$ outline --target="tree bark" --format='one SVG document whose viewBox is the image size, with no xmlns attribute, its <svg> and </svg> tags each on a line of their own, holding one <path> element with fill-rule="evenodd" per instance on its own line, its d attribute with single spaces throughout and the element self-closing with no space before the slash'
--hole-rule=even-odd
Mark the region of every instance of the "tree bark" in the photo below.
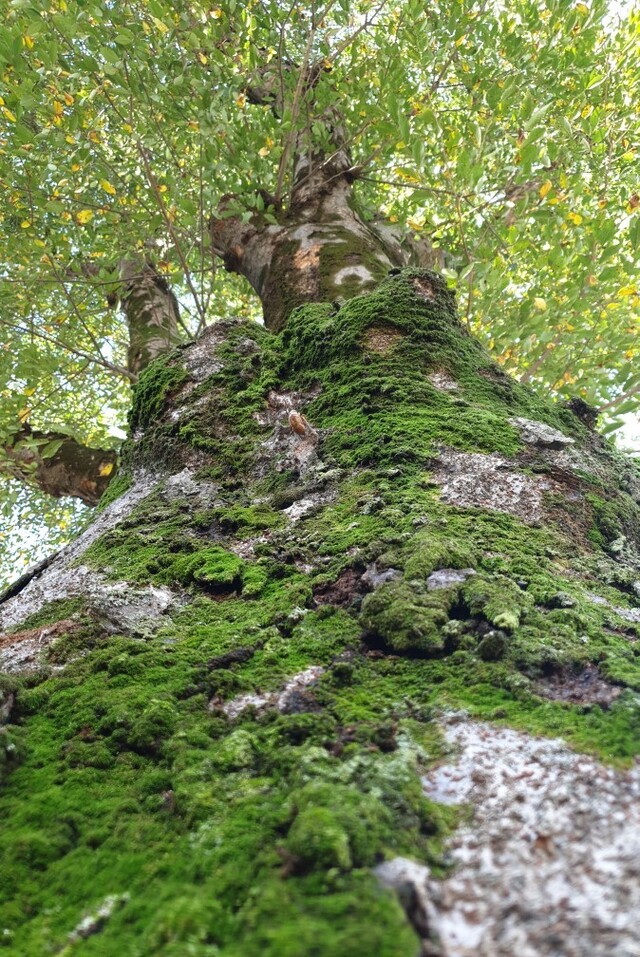
<svg viewBox="0 0 640 957">
<path fill-rule="evenodd" d="M 120 276 L 121 284 L 118 294 L 122 308 L 126 318 L 129 336 L 128 370 L 136 375 L 158 356 L 174 348 L 181 340 L 179 329 L 179 307 L 175 296 L 167 281 L 147 259 L 127 258 L 120 263 Z"/>
<path fill-rule="evenodd" d="M 633 953 L 638 887 L 634 874 L 640 787 L 637 768 L 620 770 L 638 755 L 639 487 L 636 468 L 563 404 L 550 402 L 506 376 L 457 321 L 452 292 L 437 274 L 406 268 L 345 303 L 314 303 L 295 311 L 278 334 L 249 321 L 225 320 L 141 372 L 131 414 L 132 431 L 108 505 L 82 536 L 0 605 L 4 774 L 1 845 L 9 860 L 0 884 L 4 937 L 16 955 L 91 946 L 103 953 L 245 957 L 476 955 Z M 345 177 L 319 201 L 340 210 L 337 225 L 320 223 L 301 240 L 321 247 L 299 274 L 323 289 L 317 265 L 343 228 L 367 248 L 368 230 L 341 205 L 348 186 Z M 237 234 L 247 248 L 268 241 L 255 224 Z M 222 250 L 240 224 L 212 225 Z M 470 824 L 455 806 L 471 803 L 476 815 Z M 281 326 L 280 298 L 269 323 Z M 291 299 L 307 294 L 296 278 Z"/>
</svg>

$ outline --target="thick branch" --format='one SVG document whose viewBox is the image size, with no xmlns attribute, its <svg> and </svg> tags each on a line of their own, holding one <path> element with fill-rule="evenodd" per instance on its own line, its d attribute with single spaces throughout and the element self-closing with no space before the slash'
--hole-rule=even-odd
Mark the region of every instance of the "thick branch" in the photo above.
<svg viewBox="0 0 640 957">
<path fill-rule="evenodd" d="M 223 260 L 226 269 L 245 276 L 262 300 L 266 326 L 277 331 L 294 308 L 308 302 L 347 299 L 371 289 L 394 267 L 410 264 L 429 268 L 442 266 L 441 255 L 426 241 L 417 242 L 380 222 L 367 222 L 359 213 L 353 197 L 353 184 L 361 170 L 352 161 L 340 111 L 332 106 L 310 118 L 316 104 L 315 90 L 325 69 L 323 61 L 310 62 L 306 56 L 301 66 L 287 64 L 280 68 L 286 73 L 297 71 L 297 81 L 291 108 L 291 128 L 280 163 L 275 197 L 267 198 L 278 218 L 278 223 L 267 223 L 261 214 L 254 214 L 250 220 L 233 212 L 229 198 L 224 199 L 210 222 L 212 249 Z M 269 104 L 277 116 L 284 110 L 282 77 L 277 67 L 269 64 L 256 72 L 247 90 L 251 103 Z M 291 195 L 284 211 L 280 201 L 284 166 L 293 163 Z M 309 116 L 306 124 L 296 132 L 296 121 L 304 106 Z M 317 136 L 317 126 L 324 128 L 321 136 Z"/>
<path fill-rule="evenodd" d="M 159 355 L 172 349 L 179 343 L 181 338 L 178 331 L 179 311 L 176 298 L 165 279 L 148 260 L 125 259 L 120 264 L 121 287 L 118 294 L 127 322 L 129 334 L 128 368 L 131 373 L 137 374 Z"/>
<path fill-rule="evenodd" d="M 274 331 L 281 328 L 291 310 L 305 303 L 350 298 L 373 288 L 399 261 L 380 236 L 373 232 L 350 205 L 350 186 L 344 177 L 337 177 L 332 185 L 309 197 L 307 203 L 291 209 L 277 225 L 267 224 L 257 215 L 247 224 L 239 217 L 219 216 L 210 222 L 212 248 L 223 260 L 227 269 L 245 276 L 259 295 L 263 305 L 265 324 Z"/>
<path fill-rule="evenodd" d="M 33 486 L 54 497 L 70 496 L 78 498 L 88 505 L 96 505 L 115 473 L 118 455 L 114 450 L 94 449 L 83 445 L 74 438 L 61 432 L 42 432 L 25 425 L 0 450 L 0 473 Z"/>
</svg>

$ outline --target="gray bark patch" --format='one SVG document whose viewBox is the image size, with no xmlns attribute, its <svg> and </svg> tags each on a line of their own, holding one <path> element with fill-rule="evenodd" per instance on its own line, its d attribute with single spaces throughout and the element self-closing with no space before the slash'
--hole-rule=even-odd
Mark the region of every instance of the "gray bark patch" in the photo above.
<svg viewBox="0 0 640 957">
<path fill-rule="evenodd" d="M 567 436 L 545 423 L 522 417 L 516 417 L 509 420 L 518 430 L 523 441 L 527 444 L 545 448 L 559 450 L 568 446 L 575 444 L 575 440 Z"/>
<path fill-rule="evenodd" d="M 84 566 L 73 568 L 53 568 L 48 572 L 45 583 L 35 584 L 23 606 L 17 605 L 5 610 L 3 617 L 3 628 L 7 629 L 13 627 L 52 600 L 81 596 L 86 599 L 87 608 L 107 632 L 128 634 L 143 637 L 152 633 L 163 623 L 163 616 L 173 607 L 181 603 L 181 599 L 164 586 L 134 587 L 125 582 L 110 582 L 98 573 Z M 16 673 L 33 670 L 38 667 L 41 653 L 59 637 L 75 627 L 73 620 L 65 620 L 54 625 L 0 636 L 0 670 Z"/>
<path fill-rule="evenodd" d="M 557 484 L 550 478 L 539 475 L 527 475 L 513 467 L 513 463 L 497 454 L 468 453 L 445 449 L 440 452 L 438 457 L 439 463 L 434 473 L 434 479 L 441 487 L 441 498 L 447 504 L 464 507 L 476 507 L 503 512 L 516 516 L 529 523 L 539 521 L 544 517 L 543 493 L 558 489 Z"/>
<path fill-rule="evenodd" d="M 395 327 L 389 324 L 377 324 L 371 326 L 366 330 L 363 341 L 364 348 L 375 353 L 383 355 L 391 351 L 403 338 L 403 333 Z"/>
<path fill-rule="evenodd" d="M 243 695 L 224 703 L 214 699 L 209 704 L 210 711 L 219 708 L 231 719 L 235 719 L 247 709 L 252 708 L 261 711 L 267 708 L 274 708 L 283 713 L 288 712 L 293 704 L 295 699 L 302 691 L 315 683 L 324 672 L 324 668 L 320 666 L 311 666 L 288 680 L 284 687 L 276 691 L 262 693 L 256 692 Z"/>
<path fill-rule="evenodd" d="M 634 623 L 640 623 L 640 608 L 626 608 L 619 606 L 615 606 L 606 599 L 593 593 L 586 593 L 588 600 L 595 604 L 605 606 L 609 608 L 622 619 Z"/>
<path fill-rule="evenodd" d="M 13 674 L 24 673 L 37 670 L 42 652 L 59 638 L 78 628 L 78 623 L 70 619 L 65 619 L 54 624 L 8 634 L 0 635 L 0 671 Z"/>
<path fill-rule="evenodd" d="M 564 670 L 545 678 L 539 679 L 532 688 L 537 695 L 554 700 L 559 700 L 581 705 L 588 704 L 594 704 L 606 709 L 621 693 L 623 688 L 619 686 L 613 685 L 603 679 L 594 665 L 589 665 L 578 671 Z"/>
<path fill-rule="evenodd" d="M 442 370 L 437 370 L 428 375 L 427 377 L 434 387 L 441 391 L 448 392 L 459 391 L 459 386 L 455 379 L 445 370 L 441 369 Z"/>
<path fill-rule="evenodd" d="M 470 568 L 460 569 L 445 568 L 434 571 L 428 578 L 426 582 L 428 590 L 437 590 L 449 588 L 463 583 L 469 577 L 476 574 L 475 570 Z"/>
<path fill-rule="evenodd" d="M 59 552 L 53 560 L 30 578 L 19 592 L 0 604 L 0 630 L 6 630 L 15 627 L 46 604 L 54 600 L 92 592 L 91 581 L 95 579 L 96 587 L 100 591 L 102 579 L 98 574 L 87 569 L 78 569 L 75 565 L 84 552 L 104 533 L 111 530 L 132 512 L 135 506 L 150 494 L 158 485 L 158 477 L 150 473 L 140 472 L 134 485 L 95 517 L 90 527 L 75 540 Z"/>
<path fill-rule="evenodd" d="M 568 749 L 562 741 L 538 739 L 517 731 L 451 717 L 444 725 L 445 736 L 458 755 L 424 777 L 425 792 L 437 803 L 471 805 L 474 820 L 457 831 L 448 845 L 453 871 L 442 882 L 417 876 L 422 895 L 432 902 L 429 931 L 439 939 L 443 957 L 631 957 L 639 957 L 638 914 L 640 907 L 640 767 L 622 773 Z"/>
</svg>

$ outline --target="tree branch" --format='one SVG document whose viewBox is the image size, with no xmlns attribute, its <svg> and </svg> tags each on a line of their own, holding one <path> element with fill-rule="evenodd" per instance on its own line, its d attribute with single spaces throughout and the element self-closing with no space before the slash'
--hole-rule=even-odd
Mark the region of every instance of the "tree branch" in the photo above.
<svg viewBox="0 0 640 957">
<path fill-rule="evenodd" d="M 168 283 L 149 261 L 132 259 L 123 259 L 120 264 L 121 285 L 117 293 L 127 321 L 129 335 L 128 366 L 129 372 L 136 375 L 156 357 L 174 348 L 182 340 L 177 327 L 180 322 L 178 302 Z"/>
<path fill-rule="evenodd" d="M 616 408 L 629 398 L 631 398 L 640 393 L 640 384 L 632 387 L 598 408 L 599 413 L 612 410 Z"/>
<path fill-rule="evenodd" d="M 62 432 L 41 432 L 24 424 L 14 435 L 7 439 L 0 448 L 0 474 L 21 481 L 55 497 L 70 496 L 78 498 L 88 505 L 96 505 L 116 472 L 117 454 L 114 450 L 94 449 L 80 443 L 74 438 Z"/>
</svg>

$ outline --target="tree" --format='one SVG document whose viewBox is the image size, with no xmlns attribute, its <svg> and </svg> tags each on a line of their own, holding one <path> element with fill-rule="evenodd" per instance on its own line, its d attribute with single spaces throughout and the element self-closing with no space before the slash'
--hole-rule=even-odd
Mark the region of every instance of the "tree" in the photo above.
<svg viewBox="0 0 640 957">
<path fill-rule="evenodd" d="M 61 2 L 11 6 L 2 42 L 7 130 L 0 174 L 8 194 L 3 324 L 7 330 L 3 471 L 50 495 L 73 496 L 100 508 L 82 534 L 9 587 L 0 606 L 3 851 L 1 925 L 10 952 L 232 955 L 532 953 L 633 953 L 633 867 L 621 822 L 637 811 L 637 778 L 602 765 L 628 763 L 638 754 L 638 474 L 594 428 L 599 408 L 625 410 L 637 393 L 634 359 L 638 217 L 633 175 L 638 19 L 605 28 L 603 6 L 521 4 L 507 12 L 463 4 L 425 10 L 419 3 L 304 6 L 129 3 L 117 8 Z M 459 829 L 467 764 L 475 777 L 476 825 Z M 107 439 L 108 425 L 129 404 L 128 435 L 118 454 Z M 459 771 L 437 770 L 452 741 L 464 748 Z M 553 877 L 570 904 L 541 893 Z M 510 764 L 521 783 L 499 797 Z M 609 870 L 599 878 L 597 864 L 609 844 Z M 259 297 L 265 324 L 257 323 L 250 288 Z"/>
</svg>

